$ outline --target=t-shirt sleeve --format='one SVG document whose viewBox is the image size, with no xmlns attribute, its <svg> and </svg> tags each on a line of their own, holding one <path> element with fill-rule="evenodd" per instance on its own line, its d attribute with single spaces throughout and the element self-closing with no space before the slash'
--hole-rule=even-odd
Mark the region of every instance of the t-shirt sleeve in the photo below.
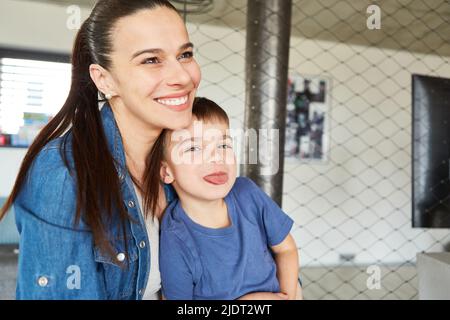
<svg viewBox="0 0 450 320">
<path fill-rule="evenodd" d="M 288 235 L 293 225 L 293 220 L 280 208 L 276 202 L 275 202 L 249 178 L 240 177 L 238 183 L 244 192 L 240 192 L 241 195 L 247 195 L 244 197 L 250 197 L 255 202 L 255 206 L 257 209 L 260 220 L 262 223 L 266 233 L 268 246 L 272 246 L 280 244 Z"/>
<path fill-rule="evenodd" d="M 166 299 L 171 300 L 192 300 L 194 285 L 191 261 L 187 248 L 183 246 L 180 239 L 171 231 L 162 231 L 160 241 L 160 255 L 159 260 L 162 285 L 162 292 Z"/>
</svg>

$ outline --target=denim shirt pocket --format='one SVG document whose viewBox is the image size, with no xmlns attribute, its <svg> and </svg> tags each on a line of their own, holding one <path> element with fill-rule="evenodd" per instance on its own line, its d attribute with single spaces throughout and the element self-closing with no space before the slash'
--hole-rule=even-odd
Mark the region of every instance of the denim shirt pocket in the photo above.
<svg viewBox="0 0 450 320">
<path fill-rule="evenodd" d="M 138 259 L 139 257 L 137 247 L 133 244 L 129 244 L 127 249 L 128 251 L 128 259 L 125 249 L 116 250 L 116 256 L 112 257 L 98 247 L 94 247 L 94 260 L 98 263 L 98 267 L 103 269 L 105 284 L 108 294 L 108 299 L 120 300 L 125 299 L 135 299 L 136 294 L 138 267 L 139 263 Z M 117 242 L 116 248 L 124 247 Z"/>
</svg>

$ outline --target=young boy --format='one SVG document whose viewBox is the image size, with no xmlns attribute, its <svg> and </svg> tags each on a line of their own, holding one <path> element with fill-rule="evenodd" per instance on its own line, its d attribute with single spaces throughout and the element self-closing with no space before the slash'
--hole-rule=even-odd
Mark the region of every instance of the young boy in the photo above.
<svg viewBox="0 0 450 320">
<path fill-rule="evenodd" d="M 295 242 L 289 233 L 293 222 L 273 201 L 248 178 L 240 177 L 236 178 L 236 160 L 229 131 L 229 120 L 224 110 L 210 100 L 203 98 L 196 98 L 193 108 L 193 121 L 187 129 L 167 132 L 164 145 L 164 159 L 161 169 L 161 175 L 165 184 L 172 184 L 179 197 L 171 203 L 165 211 L 161 226 L 160 251 L 160 271 L 164 298 L 189 300 L 196 299 L 293 299 L 301 297 L 301 290 L 298 284 L 298 257 Z"/>
</svg>

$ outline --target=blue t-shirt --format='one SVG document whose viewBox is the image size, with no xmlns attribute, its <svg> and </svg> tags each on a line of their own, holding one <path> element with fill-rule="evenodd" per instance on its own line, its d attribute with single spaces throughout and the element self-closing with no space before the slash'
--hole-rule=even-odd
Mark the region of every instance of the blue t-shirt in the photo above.
<svg viewBox="0 0 450 320">
<path fill-rule="evenodd" d="M 160 269 L 163 294 L 167 299 L 198 300 L 220 299 L 227 300 L 236 299 L 247 293 L 256 292 L 279 292 L 280 288 L 276 275 L 276 266 L 269 247 L 281 243 L 289 233 L 293 223 L 292 219 L 285 214 L 272 199 L 265 194 L 254 182 L 247 178 L 238 177 L 230 192 L 225 198 L 229 216 L 232 222 L 229 227 L 215 229 L 202 226 L 190 219 L 182 207 L 178 199 L 173 201 L 166 210 L 161 226 L 160 251 Z"/>
</svg>

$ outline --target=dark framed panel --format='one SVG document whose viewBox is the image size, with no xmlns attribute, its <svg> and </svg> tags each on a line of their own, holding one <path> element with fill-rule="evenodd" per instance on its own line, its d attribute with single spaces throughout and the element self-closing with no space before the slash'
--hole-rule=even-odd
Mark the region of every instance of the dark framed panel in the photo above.
<svg viewBox="0 0 450 320">
<path fill-rule="evenodd" d="M 412 132 L 413 137 L 412 150 L 413 158 L 412 171 L 412 226 L 420 228 L 450 228 L 450 105 L 450 79 L 420 75 L 412 75 L 412 84 L 413 121 Z"/>
</svg>

